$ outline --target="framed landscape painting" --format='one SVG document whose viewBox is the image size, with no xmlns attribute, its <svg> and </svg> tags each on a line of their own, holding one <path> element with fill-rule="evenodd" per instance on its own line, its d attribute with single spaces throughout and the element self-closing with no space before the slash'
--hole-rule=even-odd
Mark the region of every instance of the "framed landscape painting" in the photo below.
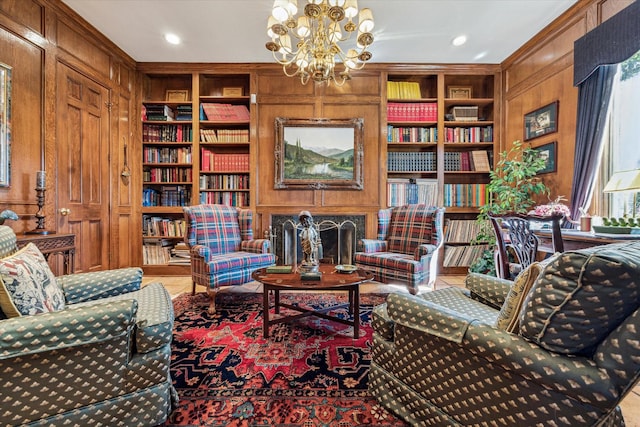
<svg viewBox="0 0 640 427">
<path fill-rule="evenodd" d="M 363 186 L 363 118 L 347 119 L 309 119 L 275 118 L 275 189 L 296 189 L 361 190 Z"/>
</svg>

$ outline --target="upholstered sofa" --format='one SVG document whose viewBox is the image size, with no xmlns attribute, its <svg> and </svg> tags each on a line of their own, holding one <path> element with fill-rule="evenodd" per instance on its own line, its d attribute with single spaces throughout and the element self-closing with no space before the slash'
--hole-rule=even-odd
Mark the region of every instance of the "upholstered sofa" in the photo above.
<svg viewBox="0 0 640 427">
<path fill-rule="evenodd" d="M 640 241 L 597 247 L 555 255 L 544 264 L 536 262 L 523 271 L 514 282 L 477 274 L 468 275 L 466 288 L 447 288 L 419 295 L 391 294 L 384 305 L 376 307 L 373 314 L 374 339 L 369 384 L 371 393 L 387 408 L 413 425 L 444 426 L 480 425 L 501 426 L 624 426 L 624 421 L 618 404 L 637 383 L 640 376 Z"/>
<path fill-rule="evenodd" d="M 434 207 L 422 204 L 415 204 L 383 209 L 378 212 L 378 224 L 377 239 L 361 239 L 358 243 L 358 250 L 355 254 L 355 266 L 371 271 L 374 275 L 374 280 L 385 283 L 397 281 L 406 283 L 408 290 L 413 294 L 418 293 L 420 284 L 432 284 L 435 280 L 436 276 L 438 256 L 443 243 L 443 222 L 444 208 Z"/>
<path fill-rule="evenodd" d="M 271 247 L 269 239 L 253 239 L 253 214 L 251 210 L 223 205 L 211 204 L 202 204 L 183 208 L 185 214 L 186 226 L 185 241 L 190 249 L 192 280 L 192 293 L 195 293 L 196 284 L 204 286 L 210 298 L 209 313 L 215 313 L 215 299 L 218 289 L 223 286 L 242 285 L 252 280 L 251 275 L 257 269 L 275 264 L 275 256 L 270 251 Z"/>
<path fill-rule="evenodd" d="M 176 399 L 169 372 L 173 323 L 173 309 L 170 296 L 161 284 L 155 283 L 141 287 L 142 271 L 138 267 L 55 277 L 37 247 L 31 243 L 17 252 L 15 235 L 9 227 L 0 225 L 0 304 L 2 308 L 0 328 L 0 425 L 129 426 L 157 426 L 165 421 Z"/>
</svg>

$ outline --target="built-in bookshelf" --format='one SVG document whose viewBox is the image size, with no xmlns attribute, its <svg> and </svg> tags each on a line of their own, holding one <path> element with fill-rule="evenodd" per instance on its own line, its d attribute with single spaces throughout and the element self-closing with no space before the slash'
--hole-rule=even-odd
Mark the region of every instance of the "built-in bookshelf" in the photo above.
<svg viewBox="0 0 640 427">
<path fill-rule="evenodd" d="M 499 71 L 489 67 L 483 70 L 465 71 L 439 70 L 431 72 L 401 72 L 387 75 L 387 121 L 386 125 L 387 185 L 387 205 L 394 206 L 417 201 L 415 183 L 427 179 L 436 189 L 436 194 L 428 199 L 436 205 L 446 207 L 445 217 L 447 221 L 473 221 L 482 205 L 488 201 L 486 189 L 493 164 L 494 152 L 498 142 L 495 119 L 499 114 L 499 103 L 493 101 L 499 99 Z M 456 274 L 467 272 L 469 258 L 482 251 L 477 245 L 469 246 L 468 240 L 446 245 L 440 268 L 440 272 Z"/>
<path fill-rule="evenodd" d="M 251 179 L 250 156 L 251 150 L 250 73 L 186 73 L 145 73 L 143 80 L 141 113 L 142 125 L 142 262 L 147 274 L 189 274 L 189 254 L 184 241 L 184 215 L 181 207 L 201 203 L 216 203 L 247 207 L 251 205 Z"/>
</svg>

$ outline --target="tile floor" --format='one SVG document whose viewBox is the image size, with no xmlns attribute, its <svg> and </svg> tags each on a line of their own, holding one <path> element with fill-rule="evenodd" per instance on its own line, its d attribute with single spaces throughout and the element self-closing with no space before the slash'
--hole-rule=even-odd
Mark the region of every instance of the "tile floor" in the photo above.
<svg viewBox="0 0 640 427">
<path fill-rule="evenodd" d="M 637 385 L 627 396 L 622 402 L 621 405 L 627 427 L 640 427 L 640 385 Z M 145 276 L 143 283 L 145 284 L 158 281 L 163 283 L 173 298 L 182 293 L 191 292 L 191 281 L 189 276 Z M 361 293 L 372 292 L 408 292 L 405 286 L 399 285 L 391 285 L 371 283 L 367 284 L 361 286 Z M 464 276 L 441 276 L 436 283 L 436 289 L 451 286 L 464 286 Z M 221 292 L 261 292 L 261 285 L 254 282 L 238 287 L 232 287 L 221 290 Z M 197 291 L 202 292 L 202 288 L 198 286 Z M 425 286 L 424 291 L 428 291 L 431 289 Z"/>
</svg>

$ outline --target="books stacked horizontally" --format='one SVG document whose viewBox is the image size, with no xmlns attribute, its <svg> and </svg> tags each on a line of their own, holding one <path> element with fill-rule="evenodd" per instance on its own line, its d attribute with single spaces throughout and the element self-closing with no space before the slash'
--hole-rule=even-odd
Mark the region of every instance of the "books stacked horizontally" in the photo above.
<svg viewBox="0 0 640 427">
<path fill-rule="evenodd" d="M 419 82 L 402 81 L 387 81 L 387 99 L 421 99 L 421 91 Z"/>
<path fill-rule="evenodd" d="M 187 104 L 181 105 L 183 104 L 176 106 L 176 114 L 175 119 L 179 121 L 190 121 L 193 119 L 192 110 L 192 106 L 191 104 Z"/>
<path fill-rule="evenodd" d="M 170 250 L 170 258 L 168 262 L 169 265 L 190 265 L 190 254 L 188 246 L 183 242 L 177 242 Z"/>
<path fill-rule="evenodd" d="M 143 120 L 148 121 L 171 121 L 175 118 L 173 109 L 169 106 L 165 104 L 144 104 L 143 107 Z"/>
<path fill-rule="evenodd" d="M 250 114 L 248 109 L 245 105 L 241 105 L 217 103 L 201 103 L 200 108 L 200 120 L 217 121 L 223 121 L 244 122 L 250 120 Z"/>
</svg>

